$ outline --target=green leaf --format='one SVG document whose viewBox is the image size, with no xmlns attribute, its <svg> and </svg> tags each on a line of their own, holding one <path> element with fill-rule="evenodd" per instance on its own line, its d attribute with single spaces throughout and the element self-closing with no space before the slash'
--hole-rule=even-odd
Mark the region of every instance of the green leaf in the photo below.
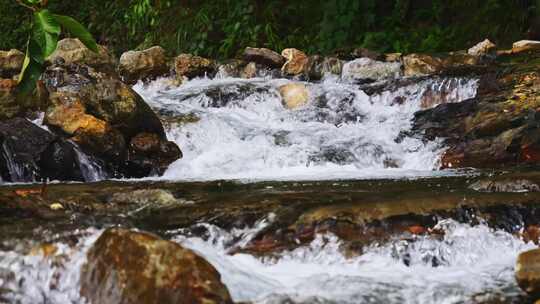
<svg viewBox="0 0 540 304">
<path fill-rule="evenodd" d="M 36 41 L 32 38 L 29 40 L 28 45 L 28 57 L 33 60 L 41 64 L 43 64 L 45 60 L 45 58 L 43 52 L 41 48 Z"/>
<path fill-rule="evenodd" d="M 45 32 L 52 34 L 59 35 L 61 30 L 59 22 L 53 17 L 53 13 L 52 15 L 49 10 L 45 9 L 38 11 L 34 13 L 36 23 L 37 23 L 43 28 Z"/>
<path fill-rule="evenodd" d="M 25 73 L 29 65 L 31 60 L 30 55 L 30 46 L 28 41 L 25 58 L 23 62 L 23 65 L 21 71 L 19 75 L 18 84 L 22 82 L 23 78 L 25 77 Z"/>
<path fill-rule="evenodd" d="M 78 22 L 74 19 L 70 17 L 61 15 L 53 14 L 54 19 L 60 24 L 73 36 L 77 38 L 89 49 L 96 53 L 99 51 L 97 44 L 92 36 L 85 27 Z"/>
<path fill-rule="evenodd" d="M 34 47 L 30 48 L 31 53 L 31 57 L 35 59 L 37 62 L 42 63 L 44 59 L 50 55 L 56 50 L 58 39 L 58 34 L 53 34 L 46 31 L 45 30 L 42 23 L 38 22 L 35 22 L 32 31 L 32 36 L 31 40 L 33 40 L 37 45 L 39 47 L 42 59 L 38 57 Z"/>
<path fill-rule="evenodd" d="M 19 82 L 17 89 L 19 94 L 28 94 L 32 92 L 36 86 L 36 84 L 40 77 L 43 71 L 43 66 L 39 63 L 35 62 L 34 60 L 30 59 L 26 67 L 24 74 L 21 74 Z"/>
</svg>

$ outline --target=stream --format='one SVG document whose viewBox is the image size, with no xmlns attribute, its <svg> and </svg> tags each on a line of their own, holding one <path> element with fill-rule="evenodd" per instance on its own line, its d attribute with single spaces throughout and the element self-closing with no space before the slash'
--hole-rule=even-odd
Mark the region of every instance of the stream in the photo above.
<svg viewBox="0 0 540 304">
<path fill-rule="evenodd" d="M 226 77 L 193 79 L 179 87 L 170 86 L 169 79 L 159 79 L 149 84 L 139 83 L 134 87 L 161 117 L 165 124 L 168 138 L 181 146 L 184 157 L 171 165 L 162 177 L 119 181 L 119 188 L 137 183 L 163 183 L 179 189 L 188 189 L 202 183 L 233 183 L 239 200 L 249 197 L 253 187 L 261 187 L 263 194 L 279 188 L 275 195 L 283 197 L 283 204 L 289 203 L 284 194 L 309 192 L 311 188 L 301 182 L 326 182 L 316 195 L 319 200 L 333 204 L 337 189 L 346 188 L 339 195 L 376 201 L 388 199 L 382 195 L 405 182 L 414 184 L 429 179 L 431 188 L 452 178 L 464 184 L 482 172 L 470 171 L 439 170 L 439 159 L 444 150 L 442 140 L 426 141 L 409 133 L 415 113 L 438 104 L 458 102 L 475 97 L 478 85 L 476 79 L 432 77 L 376 89 L 378 83 L 361 85 L 330 77 L 318 83 L 305 83 L 309 93 L 309 104 L 293 110 L 284 108 L 278 88 L 292 80 L 270 78 L 238 79 Z M 434 229 L 444 232 L 438 237 L 428 235 L 392 234 L 389 239 L 372 242 L 359 254 L 350 256 L 341 251 L 344 240 L 332 233 L 319 233 L 311 242 L 264 257 L 242 252 L 233 254 L 234 249 L 243 248 L 259 233 L 279 219 L 280 213 L 270 212 L 248 224 L 220 227 L 217 223 L 195 220 L 188 227 L 180 224 L 154 228 L 151 216 L 131 221 L 130 214 L 143 213 L 146 205 L 134 211 L 121 213 L 118 218 L 96 217 L 81 218 L 74 216 L 58 226 L 36 223 L 16 225 L 7 217 L 0 240 L 0 303 L 43 304 L 86 303 L 79 293 L 80 269 L 86 259 L 85 254 L 106 227 L 122 226 L 154 232 L 199 253 L 218 270 L 234 301 L 265 304 L 307 303 L 523 303 L 524 296 L 514 280 L 514 266 L 518 253 L 536 246 L 522 240 L 515 232 L 524 227 L 514 226 L 512 231 L 491 225 L 479 218 L 458 220 L 451 218 L 437 217 Z M 86 180 L 93 183 L 107 177 L 93 161 L 81 153 L 78 158 Z M 45 242 L 55 243 L 58 249 L 53 259 L 30 253 L 33 246 Z M 224 203 L 198 190 L 192 195 L 180 190 L 174 193 L 187 201 Z M 368 189 L 361 193 L 355 183 L 372 183 L 383 182 L 381 189 Z M 421 197 L 437 204 L 438 196 L 423 193 Z M 504 204 L 506 196 L 499 196 L 496 201 Z M 396 190 L 395 199 L 406 193 Z M 77 187 L 68 183 L 57 187 Z"/>
</svg>

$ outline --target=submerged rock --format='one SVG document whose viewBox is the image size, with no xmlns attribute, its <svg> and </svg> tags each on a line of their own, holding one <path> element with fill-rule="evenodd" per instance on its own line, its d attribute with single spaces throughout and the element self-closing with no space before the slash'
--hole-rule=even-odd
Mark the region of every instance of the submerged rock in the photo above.
<svg viewBox="0 0 540 304">
<path fill-rule="evenodd" d="M 343 66 L 343 61 L 337 58 L 333 57 L 324 57 L 319 55 L 309 56 L 306 66 L 305 72 L 307 79 L 312 80 L 318 80 L 322 79 L 325 75 L 341 75 Z"/>
<path fill-rule="evenodd" d="M 191 78 L 214 74 L 216 69 L 215 64 L 212 60 L 198 56 L 193 55 L 189 54 L 181 54 L 175 58 L 175 63 L 174 61 L 176 76 L 180 79 L 184 77 Z"/>
<path fill-rule="evenodd" d="M 285 58 L 279 54 L 269 49 L 265 48 L 258 48 L 246 47 L 243 54 L 243 58 L 248 62 L 253 62 L 267 66 L 271 68 L 281 68 L 285 62 Z"/>
<path fill-rule="evenodd" d="M 536 298 L 540 297 L 540 249 L 536 249 L 521 253 L 518 257 L 516 265 L 515 274 L 518 285 L 526 292 Z"/>
<path fill-rule="evenodd" d="M 60 60 L 67 64 L 83 64 L 109 72 L 113 72 L 116 66 L 116 60 L 106 47 L 98 45 L 99 53 L 95 53 L 87 48 L 79 39 L 73 38 L 66 38 L 58 42 L 57 49 L 46 59 L 49 61 L 54 63 Z"/>
<path fill-rule="evenodd" d="M 129 51 L 122 54 L 119 63 L 119 72 L 124 81 L 128 83 L 133 84 L 140 80 L 145 80 L 152 79 L 165 74 L 168 72 L 167 60 L 166 59 L 165 50 L 159 46 L 155 46 L 142 51 Z"/>
<path fill-rule="evenodd" d="M 307 104 L 309 100 L 309 92 L 307 88 L 304 84 L 300 83 L 290 83 L 280 87 L 278 89 L 282 97 L 285 106 L 289 109 L 294 109 L 302 106 Z"/>
<path fill-rule="evenodd" d="M 167 303 L 203 304 L 233 303 L 228 291 L 221 281 L 220 275 L 213 266 L 192 251 L 184 248 L 178 244 L 160 239 L 150 234 L 119 229 L 109 229 L 102 234 L 87 254 L 87 263 L 83 266 L 81 276 L 81 294 L 91 303 L 129 304 L 144 303 Z"/>
<path fill-rule="evenodd" d="M 150 204 L 154 204 L 158 206 L 165 206 L 170 205 L 181 202 L 180 200 L 176 199 L 170 191 L 161 189 L 144 189 L 140 190 L 136 190 L 131 192 L 119 193 L 115 193 L 109 201 L 110 203 L 117 204 L 135 204 L 139 205 Z"/>
<path fill-rule="evenodd" d="M 11 78 L 16 75 L 19 74 L 22 68 L 24 59 L 26 55 L 19 50 L 13 49 L 8 51 L 0 51 L 0 77 L 5 78 Z"/>
<path fill-rule="evenodd" d="M 475 182 L 469 186 L 469 188 L 476 191 L 487 192 L 540 192 L 540 186 L 537 184 L 531 181 L 523 179 L 513 180 L 497 180 L 483 179 Z"/>
<path fill-rule="evenodd" d="M 308 58 L 306 54 L 299 50 L 292 48 L 287 49 L 283 50 L 281 55 L 287 59 L 281 70 L 286 75 L 298 75 L 304 73 L 308 62 Z"/>
<path fill-rule="evenodd" d="M 361 58 L 345 63 L 343 66 L 342 75 L 342 79 L 355 82 L 375 81 L 383 79 L 399 77 L 401 73 L 401 63 L 391 63 L 375 61 L 368 58 Z"/>
<path fill-rule="evenodd" d="M 138 94 L 111 74 L 102 73 L 86 65 L 51 65 L 45 72 L 43 77 L 49 96 L 49 100 L 44 121 L 55 133 L 70 139 L 79 144 L 84 151 L 104 161 L 109 172 L 122 176 L 142 177 L 152 174 L 159 174 L 163 173 L 167 165 L 182 156 L 175 144 L 167 141 L 163 127 L 158 117 Z M 142 133 L 153 134 L 159 141 L 159 145 L 155 146 L 152 155 L 138 149 L 127 149 L 133 139 Z"/>
</svg>

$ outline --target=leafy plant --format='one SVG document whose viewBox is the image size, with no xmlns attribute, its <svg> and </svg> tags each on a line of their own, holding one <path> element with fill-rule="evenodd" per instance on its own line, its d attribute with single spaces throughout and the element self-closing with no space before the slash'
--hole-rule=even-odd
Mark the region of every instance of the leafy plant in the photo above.
<svg viewBox="0 0 540 304">
<path fill-rule="evenodd" d="M 98 52 L 97 44 L 91 34 L 81 24 L 71 17 L 52 13 L 47 8 L 48 0 L 14 0 L 20 5 L 32 11 L 33 15 L 31 26 L 31 31 L 27 43 L 26 54 L 21 72 L 18 81 L 18 89 L 20 94 L 28 94 L 34 89 L 44 69 L 45 60 L 56 50 L 62 28 L 69 32 L 72 36 L 78 38 L 86 47 L 94 52 Z"/>
</svg>

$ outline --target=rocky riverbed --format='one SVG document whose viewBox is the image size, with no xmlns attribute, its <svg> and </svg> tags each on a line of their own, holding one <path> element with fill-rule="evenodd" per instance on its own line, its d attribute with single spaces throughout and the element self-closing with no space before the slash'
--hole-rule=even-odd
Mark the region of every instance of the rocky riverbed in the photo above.
<svg viewBox="0 0 540 304">
<path fill-rule="evenodd" d="M 0 177 L 0 302 L 22 303 L 533 303 L 540 293 L 537 246 L 540 234 L 540 190 L 538 129 L 540 42 L 518 41 L 511 50 L 501 50 L 486 40 L 466 51 L 443 54 L 381 54 L 363 49 L 345 50 L 330 56 L 308 55 L 294 48 L 280 52 L 248 47 L 240 57 L 223 63 L 185 53 L 170 59 L 161 47 L 127 52 L 117 61 L 103 46 L 96 55 L 75 39 L 64 39 L 49 60 L 34 97 L 19 101 L 14 91 L 22 54 L 14 50 L 0 53 Z"/>
</svg>

